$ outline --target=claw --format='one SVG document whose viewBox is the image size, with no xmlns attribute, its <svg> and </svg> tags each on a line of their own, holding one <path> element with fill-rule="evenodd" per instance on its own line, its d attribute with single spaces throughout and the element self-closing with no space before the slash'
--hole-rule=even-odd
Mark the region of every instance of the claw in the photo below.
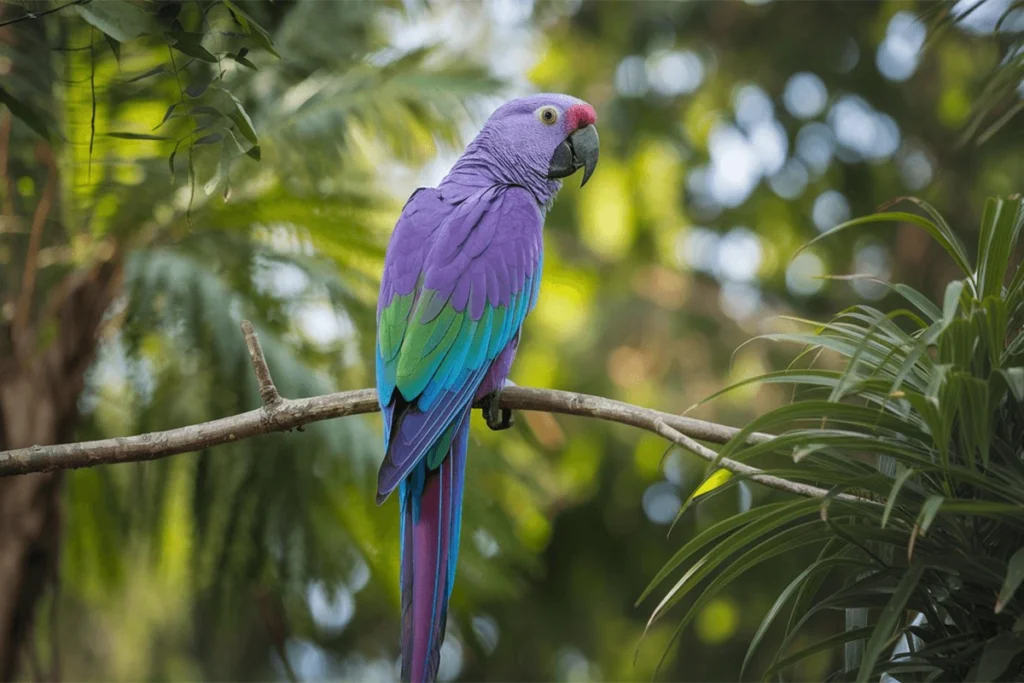
<svg viewBox="0 0 1024 683">
<path fill-rule="evenodd" d="M 499 407 L 501 390 L 499 389 L 491 393 L 484 397 L 483 402 L 482 411 L 486 422 L 489 428 L 495 431 L 499 431 L 511 428 L 514 424 L 514 419 L 511 409 L 504 409 Z"/>
</svg>

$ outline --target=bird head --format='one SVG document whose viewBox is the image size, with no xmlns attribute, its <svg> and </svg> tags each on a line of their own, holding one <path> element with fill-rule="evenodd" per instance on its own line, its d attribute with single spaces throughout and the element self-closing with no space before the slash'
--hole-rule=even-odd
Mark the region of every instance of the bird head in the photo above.
<svg viewBox="0 0 1024 683">
<path fill-rule="evenodd" d="M 579 99 L 563 94 L 540 94 L 509 101 L 491 115 L 484 127 L 484 136 L 501 147 L 500 159 L 512 162 L 550 180 L 557 180 L 570 176 L 582 168 L 583 172 L 581 185 L 585 185 L 597 166 L 599 152 L 599 140 L 596 126 L 596 113 L 591 105 Z"/>
</svg>

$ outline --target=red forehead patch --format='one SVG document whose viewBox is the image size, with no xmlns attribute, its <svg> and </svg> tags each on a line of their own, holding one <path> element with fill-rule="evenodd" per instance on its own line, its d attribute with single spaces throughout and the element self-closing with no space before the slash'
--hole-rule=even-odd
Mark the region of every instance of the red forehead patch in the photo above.
<svg viewBox="0 0 1024 683">
<path fill-rule="evenodd" d="M 566 125 L 570 131 L 578 130 L 592 124 L 596 123 L 596 114 L 594 108 L 588 104 L 575 104 L 569 108 L 566 114 Z"/>
</svg>

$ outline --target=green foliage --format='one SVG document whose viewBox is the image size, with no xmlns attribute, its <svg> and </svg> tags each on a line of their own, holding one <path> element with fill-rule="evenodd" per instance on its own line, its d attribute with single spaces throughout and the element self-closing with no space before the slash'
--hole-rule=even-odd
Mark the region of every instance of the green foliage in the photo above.
<svg viewBox="0 0 1024 683">
<path fill-rule="evenodd" d="M 473 99 L 490 93 L 500 84 L 470 60 L 453 60 L 438 49 L 394 50 L 375 27 L 385 6 L 378 3 L 261 3 L 98 0 L 18 24 L 17 40 L 0 43 L 0 66 L 16 65 L 0 96 L 14 116 L 12 175 L 39 173 L 28 150 L 45 136 L 57 157 L 62 190 L 42 245 L 59 256 L 39 262 L 40 290 L 59 290 L 62 281 L 105 260 L 115 261 L 124 273 L 117 303 L 104 328 L 105 341 L 83 391 L 79 439 L 150 432 L 254 409 L 260 401 L 238 322 L 244 317 L 254 321 L 276 383 L 285 396 L 308 396 L 371 383 L 372 373 L 358 360 L 372 341 L 373 303 L 384 245 L 400 202 L 378 181 L 374 142 L 402 152 L 405 161 L 423 160 L 439 144 L 456 143 Z M 62 628 L 91 630 L 99 643 L 118 643 L 98 658 L 73 647 L 64 648 L 65 664 L 78 677 L 133 679 L 180 671 L 185 678 L 266 678 L 286 638 L 324 639 L 310 611 L 309 591 L 362 596 L 360 632 L 397 644 L 398 533 L 396 511 L 373 501 L 380 432 L 375 420 L 350 418 L 164 461 L 105 470 L 80 471 L 69 476 L 65 499 L 69 511 L 62 566 Z M 510 569 L 529 560 L 507 525 L 486 509 L 486 495 L 469 493 L 466 508 L 503 548 L 510 563 L 494 566 L 469 542 L 464 551 L 464 596 L 506 594 L 513 589 Z M 1 245 L 0 257 L 20 264 L 28 246 L 16 236 Z M 0 302 L 7 302 L 6 280 L 16 288 L 20 269 L 3 269 Z M 308 330 L 310 317 L 333 330 L 326 341 Z M 40 627 L 39 642 L 53 644 L 59 636 Z M 47 315 L 42 295 L 36 315 Z"/>
<path fill-rule="evenodd" d="M 160 54 L 166 62 L 149 68 L 140 74 L 123 79 L 123 83 L 138 83 L 145 78 L 147 87 L 169 82 L 177 92 L 177 101 L 169 106 L 162 120 L 153 123 L 153 131 L 168 124 L 169 134 L 156 135 L 141 131 L 108 131 L 111 137 L 136 140 L 174 140 L 176 149 L 191 149 L 204 144 L 220 144 L 223 156 L 229 159 L 245 154 L 258 154 L 258 139 L 250 118 L 242 104 L 224 85 L 226 76 L 225 59 L 256 70 L 256 66 L 247 56 L 255 50 L 276 56 L 269 33 L 230 0 L 197 0 L 186 2 L 105 0 L 74 4 L 73 11 L 95 31 L 87 31 L 92 103 L 96 107 L 95 74 L 100 40 L 106 43 L 117 62 L 136 63 L 144 53 Z M 30 79 L 16 77 L 0 97 L 14 115 L 46 139 L 51 139 L 49 120 L 53 112 L 44 114 L 31 103 L 48 97 L 49 79 Z M 35 40 L 19 46 L 20 40 L 2 44 L 2 54 L 21 65 L 38 58 Z M 90 154 L 96 130 L 94 121 L 90 133 Z M 43 58 L 40 64 L 47 64 L 51 59 Z"/>
<path fill-rule="evenodd" d="M 70 279 L 114 256 L 125 267 L 126 287 L 101 331 L 105 341 L 80 401 L 83 417 L 74 438 L 119 436 L 223 416 L 259 405 L 237 327 L 240 316 L 256 320 L 276 378 L 293 393 L 372 385 L 373 298 L 384 244 L 421 165 L 439 155 L 431 181 L 493 104 L 497 73 L 524 87 L 577 94 L 596 106 L 603 144 L 601 168 L 584 190 L 568 184 L 547 220 L 544 283 L 512 371 L 517 383 L 587 392 L 669 410 L 686 406 L 739 378 L 784 366 L 791 356 L 782 344 L 750 345 L 731 355 L 765 314 L 817 318 L 848 305 L 864 283 L 832 280 L 801 292 L 789 287 L 789 256 L 815 234 L 815 204 L 826 191 L 840 192 L 859 216 L 901 192 L 921 193 L 958 226 L 975 223 L 989 194 L 1011 192 L 1022 169 L 1021 137 L 1007 125 L 982 145 L 955 145 L 1011 34 L 990 37 L 951 26 L 920 54 L 915 76 L 895 83 L 879 72 L 875 57 L 894 13 L 943 10 L 937 3 L 732 3 L 349 1 L 211 3 L 204 26 L 196 3 L 130 2 L 158 21 L 178 3 L 181 26 L 202 40 L 146 35 L 121 43 L 68 8 L 0 31 L 0 79 L 52 134 L 59 160 L 59 197 L 44 231 L 38 271 L 39 310 Z M 393 680 L 398 631 L 396 509 L 373 504 L 377 422 L 333 424 L 161 462 L 68 474 L 58 633 L 65 676 L 84 680 L 281 678 L 270 628 L 281 623 L 294 666 L 303 679 Z M 493 435 L 474 417 L 463 543 L 448 643 L 460 656 L 462 680 L 650 680 L 665 648 L 664 679 L 732 680 L 765 611 L 793 583 L 750 658 L 749 672 L 766 670 L 795 602 L 802 617 L 818 588 L 830 594 L 846 568 L 865 562 L 812 543 L 745 572 L 709 600 L 679 638 L 671 618 L 659 618 L 647 629 L 639 658 L 633 655 L 649 614 L 631 603 L 666 559 L 665 522 L 646 516 L 648 491 L 685 501 L 702 479 L 703 463 L 627 428 L 524 412 L 515 430 Z M 708 133 L 719 123 L 753 132 L 739 93 L 759 87 L 775 107 L 762 121 L 785 130 L 787 161 L 808 171 L 807 184 L 782 199 L 768 175 L 739 206 L 705 206 L 694 194 L 712 156 Z M 898 304 L 929 324 L 942 317 L 943 288 L 956 266 L 914 226 L 891 232 L 848 230 L 812 249 L 822 271 L 841 270 L 869 244 L 908 285 L 891 286 L 914 303 Z M 16 118 L 11 135 L 9 188 L 0 183 L 19 220 L 0 215 L 0 326 L 19 290 L 30 220 L 46 181 L 38 133 Z M 788 677 L 821 681 L 846 650 L 858 664 L 871 632 L 834 633 L 875 623 L 875 612 L 818 610 L 790 641 Z M 854 94 L 899 125 L 901 148 L 888 159 L 852 159 L 833 134 L 832 107 Z M 761 260 L 755 279 L 739 284 L 686 258 L 699 227 L 724 236 L 743 225 L 760 241 Z M 739 510 L 780 501 L 779 494 L 735 477 L 694 500 L 671 534 L 682 544 Z M 701 417 L 738 425 L 788 400 L 793 377 L 784 372 L 710 403 Z M 840 463 L 893 502 L 884 531 L 897 524 L 902 500 L 915 501 L 916 469 L 881 475 L 857 463 Z M 790 78 L 805 71 L 822 79 L 826 108 L 810 120 L 790 115 L 784 95 Z M 809 166 L 800 140 L 815 129 L 833 143 L 828 161 Z M 680 57 L 701 83 L 693 92 L 672 91 L 672 57 Z M 355 611 L 345 625 L 325 623 L 312 596 Z M 324 344 L 307 324 L 311 313 L 337 322 L 342 334 Z M 726 308 L 738 285 L 759 297 L 755 316 Z M 803 374 L 826 398 L 836 383 L 827 366 Z M 43 604 L 37 641 L 44 663 L 53 634 Z M 241 102 L 260 144 L 253 148 L 232 96 Z M 4 23 L 24 11 L 25 0 L 0 6 Z M 816 468 L 817 443 L 790 470 Z M 957 230 L 968 255 L 977 245 L 976 231 Z M 993 646 L 986 668 L 1013 649 Z M 988 119 L 995 122 L 1013 103 L 1000 101 Z M 246 35 L 241 19 L 266 29 Z M 62 0 L 31 3 L 54 9 Z"/>
<path fill-rule="evenodd" d="M 989 76 L 979 96 L 974 102 L 970 120 L 960 136 L 963 142 L 974 140 L 977 144 L 983 144 L 1011 122 L 1024 108 L 1024 103 L 1018 95 L 1020 84 L 1024 78 L 1024 32 L 1011 24 L 1019 20 L 1022 4 L 1017 0 L 1005 4 L 994 25 L 994 29 L 1002 57 L 999 64 Z M 988 9 L 985 5 L 998 6 L 993 0 L 980 0 L 969 5 L 960 14 L 956 14 L 950 9 L 943 8 L 933 25 L 936 35 L 941 35 L 945 30 L 962 22 L 976 12 Z"/>
<path fill-rule="evenodd" d="M 799 344 L 804 349 L 791 368 L 743 382 L 790 383 L 802 391 L 797 399 L 754 420 L 720 450 L 720 456 L 765 463 L 766 471 L 830 489 L 827 499 L 765 505 L 707 528 L 686 544 L 657 575 L 640 599 L 659 591 L 674 574 L 686 570 L 664 594 L 651 616 L 652 624 L 691 593 L 700 596 L 687 605 L 676 632 L 684 628 L 708 599 L 771 557 L 808 544 L 820 547 L 820 556 L 779 594 L 750 644 L 744 664 L 747 670 L 763 637 L 775 624 L 784 623 L 782 644 L 762 674 L 765 680 L 819 651 L 857 644 L 832 680 L 872 681 L 885 672 L 902 680 L 1002 680 L 1024 671 L 1024 641 L 1018 637 L 1024 602 L 1013 597 L 1024 576 L 1024 354 L 1024 267 L 1011 266 L 1024 222 L 1024 201 L 1017 197 L 989 200 L 980 226 L 978 252 L 972 266 L 956 232 L 926 202 L 914 201 L 926 214 L 882 213 L 843 223 L 818 239 L 871 223 L 892 222 L 924 228 L 962 271 L 962 278 L 947 283 L 944 300 L 936 303 L 904 284 L 892 287 L 905 305 L 887 314 L 863 303 L 849 307 L 828 323 L 814 324 L 809 332 L 765 335 L 773 341 Z M 795 652 L 789 647 L 819 613 L 843 609 L 861 623 Z M 761 445 L 746 445 L 747 433 L 773 429 L 779 436 Z M 893 646 L 912 637 L 915 644 L 908 652 Z M 801 367 L 808 356 L 818 368 Z M 860 499 L 834 497 L 842 491 Z"/>
</svg>

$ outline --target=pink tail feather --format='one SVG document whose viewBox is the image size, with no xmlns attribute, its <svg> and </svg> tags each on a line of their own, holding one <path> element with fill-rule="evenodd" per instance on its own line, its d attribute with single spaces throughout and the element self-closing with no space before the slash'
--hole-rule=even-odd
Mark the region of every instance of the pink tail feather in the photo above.
<svg viewBox="0 0 1024 683">
<path fill-rule="evenodd" d="M 440 652 L 445 633 L 448 603 L 453 585 L 459 546 L 465 463 L 469 426 L 469 410 L 462 417 L 447 456 L 437 470 L 429 471 L 422 461 L 400 486 L 402 541 L 401 589 L 402 593 L 402 680 L 420 683 L 435 680 L 440 661 Z"/>
</svg>

